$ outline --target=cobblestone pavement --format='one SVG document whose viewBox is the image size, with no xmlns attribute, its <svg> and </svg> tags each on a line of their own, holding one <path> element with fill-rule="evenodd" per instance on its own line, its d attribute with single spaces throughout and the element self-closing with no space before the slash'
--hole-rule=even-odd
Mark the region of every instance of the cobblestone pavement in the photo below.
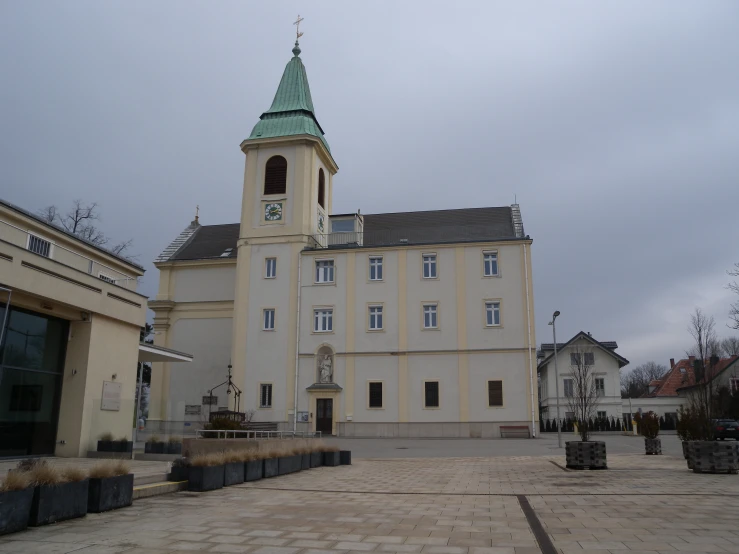
<svg viewBox="0 0 739 554">
<path fill-rule="evenodd" d="M 739 527 L 736 522 L 739 505 L 739 475 L 697 475 L 688 471 L 681 457 L 610 454 L 608 471 L 577 472 L 561 469 L 562 456 L 356 460 L 352 466 L 326 467 L 206 493 L 179 493 L 139 500 L 130 508 L 70 521 L 0 538 L 0 553 L 160 554 L 187 551 L 262 554 L 334 554 L 342 552 L 449 554 L 549 554 L 555 550 L 563 554 L 659 552 L 739 552 Z M 534 520 L 528 520 L 522 506 L 533 506 Z M 545 539 L 538 542 L 533 530 L 541 526 Z"/>
</svg>

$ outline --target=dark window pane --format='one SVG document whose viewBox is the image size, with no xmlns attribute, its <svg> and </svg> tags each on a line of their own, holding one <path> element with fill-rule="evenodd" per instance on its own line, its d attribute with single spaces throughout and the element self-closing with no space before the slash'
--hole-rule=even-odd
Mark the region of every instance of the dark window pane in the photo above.
<svg viewBox="0 0 739 554">
<path fill-rule="evenodd" d="M 488 386 L 489 406 L 503 406 L 503 398 L 502 381 L 497 380 L 495 381 L 488 381 Z"/>
<path fill-rule="evenodd" d="M 11 309 L 8 323 L 5 333 L 3 349 L 1 359 L 4 365 L 21 368 L 57 372 L 61 372 L 63 368 L 63 361 L 60 356 L 64 346 L 66 324 L 62 321 Z"/>
<path fill-rule="evenodd" d="M 267 161 L 265 168 L 264 195 L 281 194 L 286 194 L 287 162 L 283 156 L 274 156 Z"/>
<path fill-rule="evenodd" d="M 436 408 L 434 407 L 439 407 L 439 382 L 425 382 L 425 407 Z"/>
<path fill-rule="evenodd" d="M 369 408 L 383 408 L 382 389 L 382 383 L 375 382 L 373 383 L 369 383 Z"/>
</svg>

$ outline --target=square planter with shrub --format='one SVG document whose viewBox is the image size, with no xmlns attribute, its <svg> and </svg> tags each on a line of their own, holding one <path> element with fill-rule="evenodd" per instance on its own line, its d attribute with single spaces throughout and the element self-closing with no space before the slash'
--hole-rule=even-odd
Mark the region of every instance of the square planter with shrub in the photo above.
<svg viewBox="0 0 739 554">
<path fill-rule="evenodd" d="M 341 450 L 340 453 L 340 461 L 341 465 L 351 465 L 351 451 L 345 450 Z"/>
<path fill-rule="evenodd" d="M 183 481 L 187 481 L 189 477 L 189 470 L 191 465 L 189 459 L 181 457 L 173 461 L 171 469 L 168 475 L 168 481 L 179 482 Z"/>
<path fill-rule="evenodd" d="M 225 463 L 224 472 L 224 486 L 229 486 L 243 483 L 245 479 L 245 466 L 244 461 L 245 453 L 238 451 L 229 451 L 224 454 Z"/>
<path fill-rule="evenodd" d="M 311 452 L 311 461 L 310 463 L 312 469 L 323 465 L 323 452 L 319 450 Z"/>
<path fill-rule="evenodd" d="M 127 437 L 122 437 L 113 443 L 114 452 L 125 453 L 132 453 L 133 449 L 133 442 L 128 440 Z"/>
<path fill-rule="evenodd" d="M 90 475 L 88 493 L 88 504 L 87 509 L 89 513 L 99 513 L 130 506 L 132 502 L 134 479 L 134 475 L 130 473 L 128 464 L 122 461 L 108 462 L 98 464 L 90 470 Z"/>
<path fill-rule="evenodd" d="M 310 452 L 305 452 L 301 454 L 301 470 L 306 470 L 311 468 L 311 456 Z"/>
<path fill-rule="evenodd" d="M 25 530 L 28 526 L 34 491 L 30 478 L 24 472 L 13 471 L 8 473 L 0 488 L 0 535 L 12 533 Z"/>
<path fill-rule="evenodd" d="M 249 482 L 258 480 L 263 478 L 263 473 L 264 465 L 262 459 L 249 459 L 244 463 L 245 469 L 245 481 Z"/>
<path fill-rule="evenodd" d="M 87 512 L 89 483 L 86 472 L 76 467 L 68 467 L 60 470 L 42 460 L 27 460 L 19 463 L 18 469 L 22 472 L 27 472 L 28 476 L 36 485 L 33 495 L 29 520 L 29 526 L 39 526 L 85 516 Z"/>
<path fill-rule="evenodd" d="M 154 436 L 146 441 L 145 446 L 145 454 L 164 454 L 167 446 L 164 442 L 160 441 L 158 437 Z"/>
<path fill-rule="evenodd" d="M 340 458 L 340 451 L 337 449 L 330 449 L 323 452 L 323 465 L 333 467 L 341 465 Z"/>
<path fill-rule="evenodd" d="M 166 446 L 166 454 L 182 455 L 182 443 L 180 439 L 176 437 L 171 437 Z"/>
<path fill-rule="evenodd" d="M 272 458 L 263 458 L 263 478 L 269 478 L 274 477 L 279 475 L 279 458 L 276 457 Z"/>
<path fill-rule="evenodd" d="M 217 454 L 205 454 L 194 456 L 191 461 L 191 466 L 188 473 L 188 491 L 201 492 L 223 488 L 224 484 L 224 456 L 221 452 Z"/>
</svg>

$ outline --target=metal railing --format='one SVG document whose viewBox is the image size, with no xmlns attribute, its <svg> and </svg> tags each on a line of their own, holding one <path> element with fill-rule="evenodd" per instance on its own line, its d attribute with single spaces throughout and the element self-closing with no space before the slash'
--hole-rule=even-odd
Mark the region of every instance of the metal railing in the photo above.
<svg viewBox="0 0 739 554">
<path fill-rule="evenodd" d="M 50 240 L 43 233 L 38 234 L 27 231 L 6 221 L 0 220 L 0 239 L 42 257 L 49 258 L 67 266 L 89 274 L 94 277 L 135 291 L 137 286 L 137 278 L 126 274 L 63 246 Z M 36 237 L 50 243 L 47 257 L 29 248 L 30 237 Z"/>
<path fill-rule="evenodd" d="M 515 240 L 517 236 L 501 236 L 507 231 L 494 225 L 488 226 L 471 225 L 467 226 L 445 226 L 441 225 L 436 227 L 415 227 L 383 230 L 364 232 L 339 232 L 323 234 L 316 234 L 312 236 L 311 246 L 316 249 L 403 245 L 410 244 L 434 244 L 458 242 L 495 240 L 508 239 Z"/>
<path fill-rule="evenodd" d="M 195 431 L 196 439 L 207 438 L 216 438 L 221 439 L 234 438 L 257 439 L 265 439 L 276 438 L 280 439 L 287 438 L 321 438 L 322 434 L 320 431 L 314 432 L 286 431 L 269 431 L 247 430 L 212 430 L 200 429 Z M 214 433 L 218 433 L 216 437 L 209 436 Z"/>
</svg>

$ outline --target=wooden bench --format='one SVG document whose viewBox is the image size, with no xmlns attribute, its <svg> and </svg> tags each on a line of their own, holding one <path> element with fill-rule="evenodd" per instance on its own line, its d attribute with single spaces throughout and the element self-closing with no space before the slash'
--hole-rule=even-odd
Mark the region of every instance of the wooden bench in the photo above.
<svg viewBox="0 0 739 554">
<path fill-rule="evenodd" d="M 501 426 L 500 428 L 501 438 L 507 438 L 511 437 L 516 438 L 530 438 L 530 428 L 527 426 Z"/>
</svg>

